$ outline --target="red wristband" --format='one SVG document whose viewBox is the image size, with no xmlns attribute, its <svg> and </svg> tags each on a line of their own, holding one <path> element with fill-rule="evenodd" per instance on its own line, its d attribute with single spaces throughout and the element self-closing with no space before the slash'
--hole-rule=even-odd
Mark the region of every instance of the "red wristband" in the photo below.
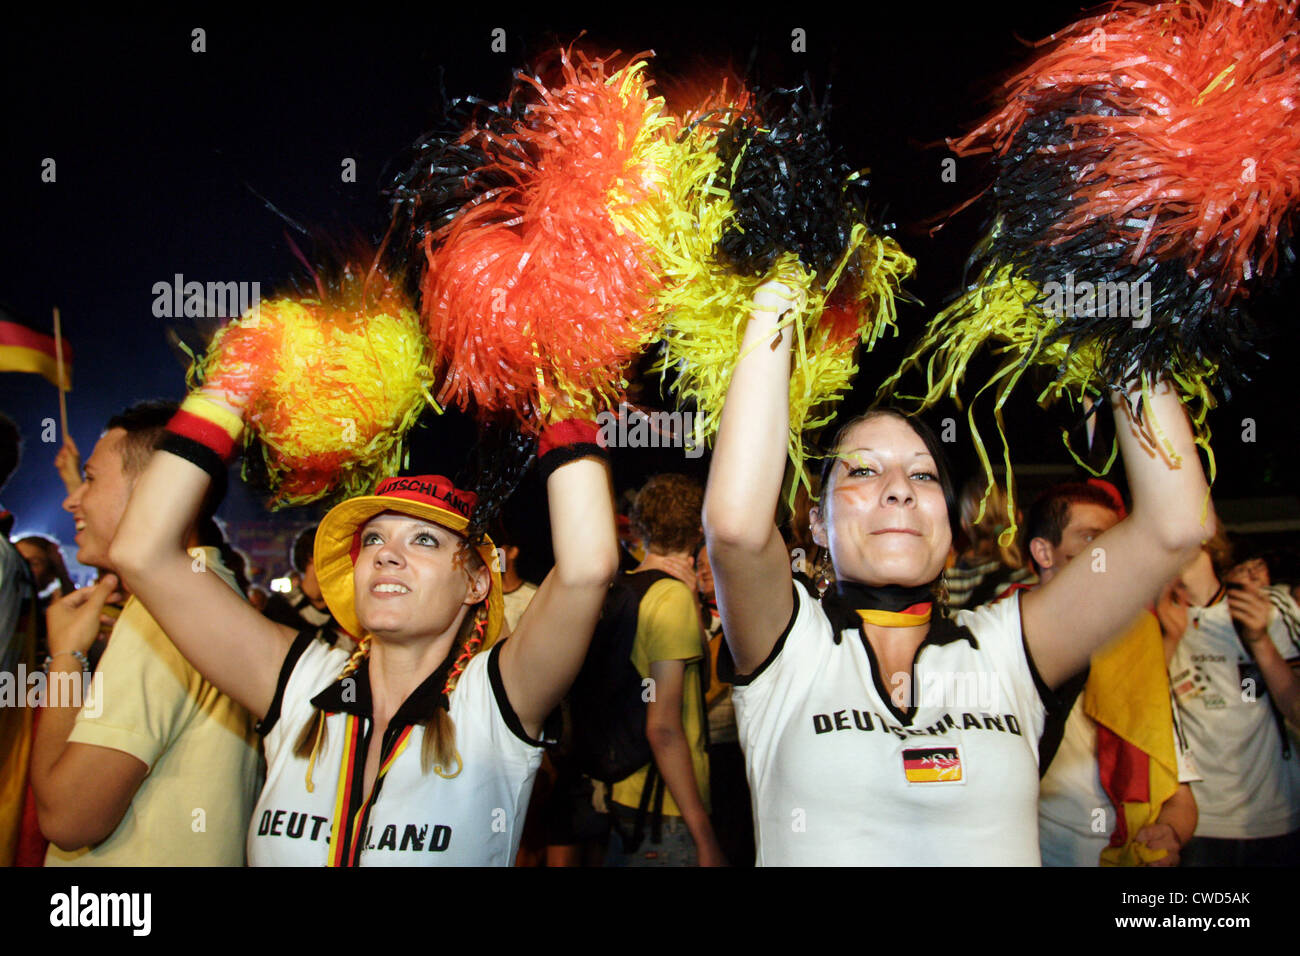
<svg viewBox="0 0 1300 956">
<path fill-rule="evenodd" d="M 179 410 L 166 426 L 168 431 L 198 443 L 214 453 L 224 462 L 228 462 L 232 459 L 236 447 L 235 442 L 226 429 L 215 423 L 184 410 Z"/>
<path fill-rule="evenodd" d="M 539 459 L 558 448 L 577 445 L 596 445 L 601 448 L 606 447 L 600 440 L 600 432 L 594 422 L 580 419 L 572 419 L 553 424 L 543 429 L 540 436 L 537 454 Z"/>
</svg>

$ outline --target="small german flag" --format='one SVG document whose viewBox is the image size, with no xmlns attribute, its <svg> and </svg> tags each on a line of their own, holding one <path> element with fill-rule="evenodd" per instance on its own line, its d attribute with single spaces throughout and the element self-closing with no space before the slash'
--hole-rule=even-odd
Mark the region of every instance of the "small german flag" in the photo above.
<svg viewBox="0 0 1300 956">
<path fill-rule="evenodd" d="M 7 311 L 0 309 L 0 371 L 30 372 L 40 374 L 57 387 L 59 383 L 55 341 L 53 336 L 39 331 L 20 321 Z M 62 342 L 64 382 L 64 389 L 71 389 L 72 350 L 65 337 Z"/>
<path fill-rule="evenodd" d="M 959 749 L 955 747 L 927 748 L 907 749 L 903 750 L 903 762 L 906 780 L 910 783 L 957 783 L 963 781 L 963 768 Z"/>
</svg>

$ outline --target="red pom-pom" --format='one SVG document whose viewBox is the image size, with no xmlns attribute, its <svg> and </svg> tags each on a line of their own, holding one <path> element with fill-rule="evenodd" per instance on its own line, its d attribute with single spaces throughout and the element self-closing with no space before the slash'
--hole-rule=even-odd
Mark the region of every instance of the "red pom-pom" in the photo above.
<svg viewBox="0 0 1300 956">
<path fill-rule="evenodd" d="M 422 309 L 429 333 L 448 364 L 440 398 L 464 407 L 472 400 L 482 414 L 509 411 L 535 432 L 550 404 L 558 399 L 597 405 L 614 405 L 622 398 L 622 370 L 654 332 L 653 305 L 658 283 L 650 246 L 626 225 L 628 211 L 654 197 L 656 171 L 645 150 L 655 135 L 656 106 L 650 98 L 640 62 L 611 74 L 607 61 L 561 55 L 564 83 L 554 89 L 527 78 L 514 93 L 532 100 L 506 144 L 483 130 L 473 130 L 498 157 L 496 171 L 509 174 L 517 183 L 465 209 L 449 226 L 424 241 L 428 265 L 422 281 Z"/>
<path fill-rule="evenodd" d="M 1070 102 L 1093 104 L 1070 121 L 1077 124 L 1077 137 L 1064 146 L 1046 147 L 1048 153 L 1077 152 L 1090 158 L 1087 167 L 1079 170 L 1074 208 L 1056 225 L 1064 241 L 1097 220 L 1110 223 L 1136 264 L 1144 255 L 1182 262 L 1191 274 L 1215 283 L 1218 302 L 1229 303 L 1254 276 L 1271 274 L 1276 265 L 1278 237 L 1300 198 L 1300 35 L 1294 2 L 1189 0 L 1181 2 L 1119 4 L 1105 14 L 1081 21 L 1045 41 L 1052 47 L 1009 83 L 1006 105 L 975 131 L 951 144 L 957 153 L 1006 152 L 1024 125 Z"/>
</svg>

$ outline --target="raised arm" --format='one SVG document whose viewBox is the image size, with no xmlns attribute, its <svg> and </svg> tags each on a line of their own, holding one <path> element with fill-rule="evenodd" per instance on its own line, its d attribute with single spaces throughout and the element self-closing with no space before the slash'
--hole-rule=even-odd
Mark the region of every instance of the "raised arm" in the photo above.
<svg viewBox="0 0 1300 956">
<path fill-rule="evenodd" d="M 1022 623 L 1025 639 L 1039 674 L 1053 688 L 1083 668 L 1096 649 L 1125 630 L 1143 608 L 1153 603 L 1167 582 L 1177 575 L 1217 526 L 1212 506 L 1208 504 L 1206 481 L 1183 407 L 1168 382 L 1153 387 L 1143 426 L 1135 423 L 1126 400 L 1117 395 L 1112 400 L 1118 437 L 1133 499 L 1132 514 L 1093 541 L 1093 548 L 1068 563 L 1048 584 L 1022 596 Z M 1153 419 L 1180 460 L 1173 464 L 1159 435 L 1153 434 Z M 1131 394 L 1135 399 L 1141 390 L 1134 385 Z"/>
<path fill-rule="evenodd" d="M 110 558 L 116 569 L 182 654 L 205 678 L 261 719 L 272 703 L 280 669 L 295 632 L 264 617 L 216 576 L 197 565 L 184 547 L 186 531 L 195 521 L 211 480 L 205 470 L 174 454 L 158 450 L 138 481 L 110 550 Z M 233 413 L 235 408 L 214 396 L 206 396 Z"/>
<path fill-rule="evenodd" d="M 1244 643 L 1259 667 L 1269 693 L 1283 715 L 1293 723 L 1300 721 L 1300 680 L 1278 650 L 1270 634 L 1270 625 L 1278 619 L 1278 614 L 1264 589 L 1251 582 L 1227 581 L 1227 598 L 1233 619 L 1239 624 Z"/>
<path fill-rule="evenodd" d="M 793 609 L 790 563 L 775 518 L 786 461 L 789 427 L 789 393 L 792 329 L 776 330 L 782 316 L 793 306 L 796 296 L 787 285 L 771 279 L 758 290 L 722 413 L 705 496 L 703 520 L 724 630 L 738 673 L 749 674 L 767 658 Z"/>
<path fill-rule="evenodd" d="M 572 460 L 553 471 L 546 481 L 555 564 L 538 589 L 515 630 L 500 652 L 501 677 L 509 700 L 529 736 L 537 737 L 546 718 L 558 705 L 581 669 L 609 584 L 617 572 L 619 558 L 612 489 L 607 464 L 594 456 Z"/>
</svg>

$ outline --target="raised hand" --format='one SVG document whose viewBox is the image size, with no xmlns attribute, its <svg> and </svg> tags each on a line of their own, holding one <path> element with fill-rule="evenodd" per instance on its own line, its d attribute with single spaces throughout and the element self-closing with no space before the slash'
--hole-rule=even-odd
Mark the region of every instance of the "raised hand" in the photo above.
<svg viewBox="0 0 1300 956">
<path fill-rule="evenodd" d="M 82 480 L 81 467 L 81 457 L 78 449 L 70 435 L 65 433 L 62 446 L 56 455 L 54 463 L 56 470 L 63 482 L 66 490 L 69 495 L 73 494 L 81 484 Z"/>
<path fill-rule="evenodd" d="M 50 657 L 63 653 L 86 653 L 99 634 L 101 623 L 112 623 L 112 618 L 103 613 L 105 604 L 125 599 L 117 577 L 112 573 L 104 575 L 93 587 L 79 589 L 52 603 L 46 612 Z"/>
</svg>

